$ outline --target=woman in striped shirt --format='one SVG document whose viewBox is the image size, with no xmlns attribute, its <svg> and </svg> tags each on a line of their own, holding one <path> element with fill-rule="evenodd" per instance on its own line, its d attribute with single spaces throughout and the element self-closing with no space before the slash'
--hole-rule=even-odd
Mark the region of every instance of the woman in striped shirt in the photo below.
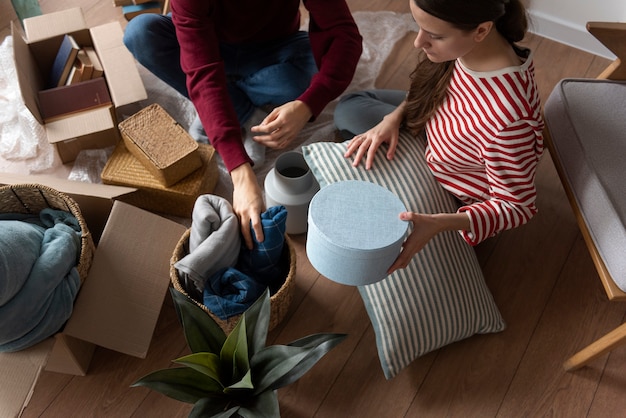
<svg viewBox="0 0 626 418">
<path fill-rule="evenodd" d="M 406 126 L 416 137 L 425 133 L 427 144 L 425 157 L 433 174 L 440 184 L 458 199 L 460 206 L 456 213 L 427 214 L 408 212 L 400 214 L 401 219 L 413 222 L 413 230 L 404 245 L 402 253 L 390 268 L 390 272 L 407 266 L 411 258 L 437 233 L 447 230 L 458 230 L 469 244 L 474 245 L 499 232 L 525 224 L 536 212 L 536 190 L 534 184 L 537 164 L 543 152 L 541 109 L 530 51 L 515 45 L 524 38 L 527 27 L 526 11 L 519 0 L 476 0 L 470 3 L 465 0 L 409 0 L 412 14 L 419 28 L 414 44 L 422 56 L 411 76 L 409 93 L 392 90 L 373 90 L 349 94 L 342 98 L 335 111 L 335 123 L 345 139 L 350 139 L 345 157 L 352 157 L 354 167 L 364 161 L 365 167 L 369 169 L 380 146 L 386 144 L 386 158 L 393 159 L 398 142 L 399 129 Z"/>
</svg>

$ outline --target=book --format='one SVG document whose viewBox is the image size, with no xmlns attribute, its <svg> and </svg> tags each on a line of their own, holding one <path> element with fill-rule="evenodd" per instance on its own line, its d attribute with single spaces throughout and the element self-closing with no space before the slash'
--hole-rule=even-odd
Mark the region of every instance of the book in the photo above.
<svg viewBox="0 0 626 418">
<path fill-rule="evenodd" d="M 147 13 L 161 13 L 161 4 L 157 1 L 150 1 L 144 3 L 128 5 L 122 6 L 122 11 L 124 16 L 127 20 L 131 20 L 134 17 L 140 14 Z"/>
<path fill-rule="evenodd" d="M 84 50 L 90 61 L 92 65 L 92 71 L 91 78 L 96 78 L 102 76 L 104 72 L 101 62 L 96 52 L 93 47 L 83 47 Z"/>
<path fill-rule="evenodd" d="M 39 109 L 44 122 L 47 123 L 75 113 L 93 109 L 99 107 L 111 105 L 112 102 L 104 76 L 74 84 L 40 91 L 38 95 L 39 101 Z"/>
<path fill-rule="evenodd" d="M 76 60 L 75 60 L 72 66 L 69 74 L 66 81 L 65 85 L 69 85 L 77 83 L 81 81 L 81 74 L 82 70 L 80 61 Z"/>
<path fill-rule="evenodd" d="M 84 49 L 78 50 L 76 61 L 80 69 L 80 81 L 88 80 L 92 78 L 93 69 L 93 65 L 89 57 Z"/>
<path fill-rule="evenodd" d="M 64 37 L 58 50 L 49 73 L 49 77 L 47 85 L 47 88 L 52 88 L 64 85 L 70 72 L 75 59 L 76 59 L 80 47 L 72 36 L 66 34 Z"/>
</svg>

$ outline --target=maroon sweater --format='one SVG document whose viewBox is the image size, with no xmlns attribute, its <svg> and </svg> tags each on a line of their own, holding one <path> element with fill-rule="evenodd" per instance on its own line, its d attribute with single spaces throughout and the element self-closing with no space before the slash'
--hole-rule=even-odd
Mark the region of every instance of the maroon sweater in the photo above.
<svg viewBox="0 0 626 418">
<path fill-rule="evenodd" d="M 232 104 L 227 91 L 224 66 L 219 53 L 219 41 L 232 44 L 265 41 L 284 37 L 298 31 L 300 26 L 299 0 L 171 0 L 172 16 L 181 50 L 181 66 L 187 77 L 187 86 L 190 98 L 199 114 L 207 135 L 229 171 L 247 162 L 252 163 L 243 146 L 240 127 Z M 303 0 L 310 17 L 309 34 L 312 49 L 319 71 L 313 78 L 309 87 L 298 99 L 309 106 L 314 118 L 318 116 L 325 106 L 343 92 L 351 81 L 362 50 L 362 39 L 345 0 Z"/>
</svg>

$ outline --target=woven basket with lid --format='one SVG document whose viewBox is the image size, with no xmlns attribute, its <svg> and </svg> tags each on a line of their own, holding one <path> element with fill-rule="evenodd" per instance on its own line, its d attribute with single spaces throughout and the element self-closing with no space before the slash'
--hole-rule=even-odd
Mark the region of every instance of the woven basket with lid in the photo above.
<svg viewBox="0 0 626 418">
<path fill-rule="evenodd" d="M 155 179 L 165 186 L 171 186 L 189 175 L 202 166 L 202 160 L 198 152 L 198 144 L 179 123 L 174 120 L 160 105 L 154 103 L 136 113 L 130 117 L 119 123 L 118 127 L 127 149 L 151 172 Z"/>
<path fill-rule="evenodd" d="M 269 330 L 274 329 L 284 318 L 288 311 L 292 301 L 295 288 L 296 262 L 296 254 L 294 246 L 289 237 L 285 234 L 285 248 L 283 252 L 283 257 L 288 257 L 289 269 L 287 276 L 282 286 L 270 298 L 270 317 Z M 170 263 L 170 278 L 173 287 L 191 300 L 209 314 L 227 335 L 234 329 L 241 315 L 237 315 L 224 320 L 221 319 L 214 314 L 203 304 L 190 297 L 183 285 L 174 264 L 188 253 L 188 243 L 191 230 L 189 228 L 182 236 L 174 250 Z"/>
<path fill-rule="evenodd" d="M 82 283 L 87 277 L 91 264 L 95 250 L 93 239 L 78 205 L 74 200 L 65 194 L 45 185 L 35 184 L 17 184 L 0 187 L 0 213 L 39 214 L 43 209 L 50 208 L 70 212 L 77 220 L 81 228 L 81 251 L 77 266 L 77 269 Z"/>
</svg>

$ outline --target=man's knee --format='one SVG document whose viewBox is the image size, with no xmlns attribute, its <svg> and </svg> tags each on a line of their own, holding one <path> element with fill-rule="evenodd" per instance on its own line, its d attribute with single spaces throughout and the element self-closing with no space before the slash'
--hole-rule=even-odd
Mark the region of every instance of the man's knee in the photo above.
<svg viewBox="0 0 626 418">
<path fill-rule="evenodd" d="M 155 32 L 158 32 L 159 26 L 162 26 L 161 19 L 161 15 L 150 13 L 138 15 L 129 21 L 124 32 L 123 41 L 125 45 L 134 55 L 142 49 L 148 48 L 155 43 Z"/>
</svg>

